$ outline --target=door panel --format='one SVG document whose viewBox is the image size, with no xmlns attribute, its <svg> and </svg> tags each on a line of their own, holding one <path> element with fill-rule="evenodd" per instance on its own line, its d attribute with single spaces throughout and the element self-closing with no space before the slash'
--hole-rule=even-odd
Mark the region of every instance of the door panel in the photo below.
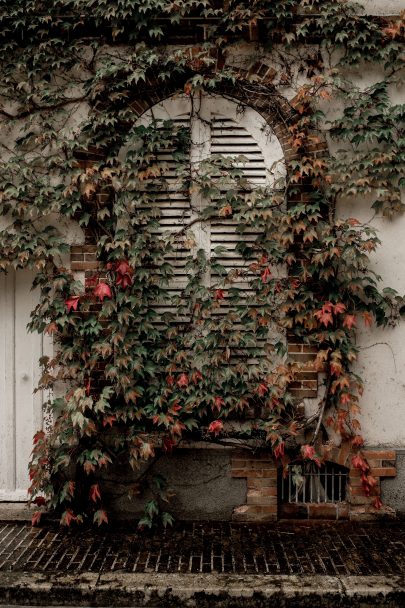
<svg viewBox="0 0 405 608">
<path fill-rule="evenodd" d="M 42 394 L 33 392 L 38 382 L 40 373 L 38 361 L 44 352 L 43 338 L 37 334 L 29 334 L 26 327 L 36 302 L 36 294 L 30 290 L 33 274 L 23 271 L 0 276 L 0 501 L 26 501 L 29 483 L 28 474 L 28 464 L 32 448 L 33 433 L 42 428 Z"/>
</svg>

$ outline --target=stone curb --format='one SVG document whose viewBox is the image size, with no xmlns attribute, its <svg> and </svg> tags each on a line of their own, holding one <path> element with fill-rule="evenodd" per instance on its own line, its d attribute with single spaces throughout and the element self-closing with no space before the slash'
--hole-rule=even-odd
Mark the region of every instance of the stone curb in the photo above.
<svg viewBox="0 0 405 608">
<path fill-rule="evenodd" d="M 0 606 L 45 606 L 130 606 L 138 608 L 284 608 L 366 607 L 399 608 L 405 605 L 405 576 L 344 576 L 340 577 L 323 575 L 305 576 L 291 575 L 162 574 L 98 573 L 66 574 L 42 574 L 10 571 L 0 573 Z"/>
</svg>

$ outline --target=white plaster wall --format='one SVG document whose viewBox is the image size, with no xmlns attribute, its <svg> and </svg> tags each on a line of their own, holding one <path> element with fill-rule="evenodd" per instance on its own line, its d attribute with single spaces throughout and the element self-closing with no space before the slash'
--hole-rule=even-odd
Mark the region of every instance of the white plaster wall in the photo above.
<svg viewBox="0 0 405 608">
<path fill-rule="evenodd" d="M 368 445 L 386 445 L 394 447 L 405 447 L 405 318 L 394 328 L 372 328 L 365 331 L 359 320 L 358 344 L 360 348 L 359 360 L 354 370 L 363 378 L 365 387 L 361 400 L 362 414 L 361 418 L 362 432 Z M 405 294 L 405 215 L 391 221 L 380 218 L 373 219 L 372 224 L 378 231 L 382 244 L 373 256 L 372 263 L 373 269 L 383 277 L 382 286 L 394 287 L 401 295 Z M 354 206 L 352 201 L 338 205 L 338 214 L 342 217 L 352 216 L 367 222 L 370 218 L 370 210 L 367 205 Z"/>
<path fill-rule="evenodd" d="M 361 400 L 362 412 L 361 420 L 363 436 L 369 446 L 380 446 L 405 447 L 405 318 L 394 328 L 372 328 L 365 331 L 364 327 L 359 327 L 358 338 L 360 354 L 356 369 L 364 381 L 365 389 Z M 369 200 L 350 200 L 339 203 L 337 210 L 338 217 L 355 217 L 361 221 L 368 222 L 377 230 L 382 244 L 372 256 L 372 267 L 382 278 L 381 287 L 393 287 L 401 295 L 405 295 L 405 214 L 390 220 L 380 217 L 374 217 Z M 361 72 L 351 72 L 350 77 L 362 90 L 381 79 L 381 74 L 368 69 Z M 393 88 L 389 91 L 393 103 L 405 103 L 405 87 Z M 329 111 L 335 118 L 338 104 L 332 102 Z M 405 0 L 386 3 L 399 5 L 405 9 Z M 334 142 L 330 147 L 331 151 L 344 147 Z M 376 5 L 384 3 L 372 2 Z"/>
<path fill-rule="evenodd" d="M 357 0 L 357 3 L 363 7 L 364 13 L 372 15 L 395 15 L 399 14 L 403 10 L 405 10 L 405 0 Z"/>
</svg>

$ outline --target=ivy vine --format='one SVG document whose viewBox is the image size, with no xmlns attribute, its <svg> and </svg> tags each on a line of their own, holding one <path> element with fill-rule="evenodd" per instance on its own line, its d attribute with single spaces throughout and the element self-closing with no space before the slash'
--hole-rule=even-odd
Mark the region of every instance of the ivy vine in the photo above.
<svg viewBox="0 0 405 608">
<path fill-rule="evenodd" d="M 231 435 L 269 449 L 284 467 L 301 459 L 320 461 L 320 446 L 332 429 L 358 451 L 352 463 L 361 470 L 364 491 L 369 493 L 375 483 L 360 448 L 364 445 L 359 419 L 362 380 L 352 369 L 358 357 L 356 328 L 395 324 L 404 310 L 404 299 L 391 288 L 380 289 L 369 259 L 380 243 L 374 228 L 353 218 L 337 218 L 336 203 L 348 198 L 390 218 L 403 211 L 405 105 L 392 103 L 390 91 L 404 82 L 404 14 L 392 22 L 366 16 L 352 2 L 321 0 L 238 1 L 180 0 L 16 0 L 12 3 L 0 1 L 1 86 L 0 270 L 32 268 L 39 297 L 29 329 L 53 336 L 54 357 L 43 357 L 40 388 L 50 395 L 45 407 L 53 418 L 50 430 L 36 433 L 30 469 L 32 502 L 58 512 L 62 522 L 109 522 L 103 487 L 103 470 L 126 461 L 135 469 L 159 450 L 169 452 L 186 436 L 222 441 Z M 236 89 L 241 110 L 259 98 L 263 114 L 274 114 L 288 132 L 288 146 L 293 152 L 285 167 L 285 179 L 264 187 L 249 183 L 243 170 L 244 159 L 217 155 L 190 164 L 190 130 L 171 120 L 138 121 L 138 104 L 177 93 L 187 98 L 194 109 L 202 95 L 232 95 Z M 311 369 L 325 373 L 324 391 L 314 416 L 304 417 L 290 388 L 305 367 L 286 356 L 286 333 L 319 350 Z M 208 255 L 196 247 L 193 228 L 219 218 L 228 219 L 240 237 L 238 253 L 244 260 L 244 270 L 230 269 L 221 262 L 221 247 Z M 179 193 L 191 202 L 196 195 L 207 201 L 202 210 L 193 209 L 193 219 L 174 233 L 161 231 L 159 204 L 171 170 Z M 98 266 L 86 280 L 69 270 L 69 227 L 79 225 L 88 243 L 96 245 Z M 249 74 L 249 67 L 264 58 L 275 74 L 266 83 Z M 174 291 L 175 257 L 181 248 L 188 281 Z M 159 513 L 165 525 L 172 520 L 153 499 L 140 525 L 149 526 Z M 356 85 L 354 75 L 368 65 L 376 69 L 376 81 L 365 88 Z M 230 58 L 244 47 L 246 70 L 235 69 Z M 159 160 L 163 150 L 171 156 L 170 169 Z M 329 155 L 318 145 L 326 139 L 333 144 Z M 339 107 L 334 116 L 328 109 L 332 100 Z M 257 235 L 253 242 L 243 238 L 250 230 Z M 208 272 L 215 274 L 215 282 L 206 282 Z M 159 496 L 164 482 L 156 482 Z"/>
</svg>

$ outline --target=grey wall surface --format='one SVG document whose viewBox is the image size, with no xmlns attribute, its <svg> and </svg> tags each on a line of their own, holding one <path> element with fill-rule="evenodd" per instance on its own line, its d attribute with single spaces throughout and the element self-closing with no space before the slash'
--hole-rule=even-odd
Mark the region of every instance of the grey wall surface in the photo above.
<svg viewBox="0 0 405 608">
<path fill-rule="evenodd" d="M 397 476 L 394 478 L 390 478 L 382 479 L 381 484 L 383 502 L 397 510 L 399 514 L 405 516 L 405 451 L 402 451 L 397 454 L 396 468 L 397 466 Z"/>
<path fill-rule="evenodd" d="M 161 475 L 166 479 L 169 491 L 173 495 L 168 504 L 162 503 L 162 508 L 170 512 L 176 519 L 187 520 L 230 520 L 233 508 L 246 502 L 246 479 L 231 479 L 230 450 L 179 449 L 171 455 L 163 455 L 148 463 L 149 469 L 141 469 L 135 473 L 128 467 L 121 467 L 115 474 L 103 477 L 105 486 L 110 498 L 109 509 L 120 519 L 129 519 L 138 517 L 142 514 L 145 502 L 153 497 L 152 492 L 147 487 L 140 496 L 135 496 L 132 500 L 128 498 L 128 493 L 135 487 L 137 478 L 145 472 L 146 486 L 153 483 L 153 475 Z"/>
</svg>

